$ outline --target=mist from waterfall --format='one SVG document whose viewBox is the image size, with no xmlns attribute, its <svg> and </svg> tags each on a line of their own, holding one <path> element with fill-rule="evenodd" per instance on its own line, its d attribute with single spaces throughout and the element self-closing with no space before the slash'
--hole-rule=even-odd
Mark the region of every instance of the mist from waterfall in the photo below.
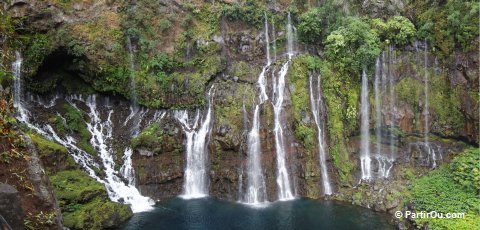
<svg viewBox="0 0 480 230">
<path fill-rule="evenodd" d="M 209 191 L 208 182 L 208 144 L 210 135 L 213 109 L 214 86 L 212 86 L 208 92 L 207 100 L 208 102 L 208 109 L 202 121 L 201 119 L 200 110 L 197 109 L 194 120 L 190 119 L 188 111 L 175 111 L 174 116 L 181 124 L 186 137 L 186 166 L 184 176 L 184 189 L 182 198 L 187 199 L 199 198 L 208 196 Z"/>
<path fill-rule="evenodd" d="M 323 118 L 322 120 L 322 116 L 325 112 L 321 91 L 321 77 L 322 76 L 318 75 L 315 87 L 313 85 L 313 78 L 312 74 L 309 74 L 309 81 L 310 101 L 311 109 L 317 129 L 317 136 L 319 156 L 320 168 L 321 172 L 323 189 L 325 195 L 332 195 L 332 190 L 328 173 L 326 161 L 326 153 L 325 128 L 325 123 Z"/>
<path fill-rule="evenodd" d="M 371 161 L 370 154 L 369 131 L 369 111 L 368 88 L 368 78 L 365 70 L 363 70 L 362 73 L 361 99 L 361 109 L 360 113 L 361 121 L 361 133 L 360 156 L 361 166 L 362 180 L 371 180 Z"/>
</svg>

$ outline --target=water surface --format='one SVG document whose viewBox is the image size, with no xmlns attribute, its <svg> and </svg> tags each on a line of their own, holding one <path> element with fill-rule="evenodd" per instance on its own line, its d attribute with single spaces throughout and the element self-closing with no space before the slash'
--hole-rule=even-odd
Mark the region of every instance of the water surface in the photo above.
<svg viewBox="0 0 480 230">
<path fill-rule="evenodd" d="M 170 229 L 174 230 L 191 229 L 199 230 L 210 229 L 240 229 L 244 230 L 257 229 L 303 229 L 395 229 L 393 225 L 388 224 L 388 215 L 373 212 L 365 208 L 329 201 L 318 201 L 307 199 L 299 199 L 288 201 L 271 203 L 265 207 L 253 207 L 238 203 L 223 201 L 211 198 L 187 200 L 180 198 L 170 198 L 158 203 L 153 211 L 135 214 L 121 230 L 137 230 Z"/>
</svg>

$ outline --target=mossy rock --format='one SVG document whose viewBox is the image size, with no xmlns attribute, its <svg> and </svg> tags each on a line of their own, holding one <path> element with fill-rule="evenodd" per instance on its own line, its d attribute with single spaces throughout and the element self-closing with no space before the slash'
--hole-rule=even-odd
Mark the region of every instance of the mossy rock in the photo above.
<svg viewBox="0 0 480 230">
<path fill-rule="evenodd" d="M 84 172 L 80 170 L 72 170 L 68 171 L 62 171 L 50 177 L 52 183 L 64 218 L 64 225 L 71 229 L 100 229 L 111 228 L 117 226 L 128 219 L 132 216 L 132 211 L 128 205 L 113 202 L 109 200 L 105 186 L 90 177 Z"/>
<path fill-rule="evenodd" d="M 78 166 L 73 159 L 69 154 L 67 149 L 63 146 L 52 141 L 46 139 L 36 134 L 30 134 L 29 136 L 35 145 L 37 149 L 39 156 L 41 159 L 49 174 L 59 171 L 69 169 L 78 169 Z"/>
<path fill-rule="evenodd" d="M 115 227 L 129 219 L 132 215 L 132 212 L 129 206 L 109 201 L 99 198 L 95 198 L 94 200 L 86 204 L 78 206 L 74 212 L 70 212 L 64 213 L 64 225 L 72 229 L 103 229 Z"/>
<path fill-rule="evenodd" d="M 61 171 L 56 174 L 51 176 L 50 179 L 54 187 L 57 197 L 61 204 L 84 203 L 88 202 L 96 197 L 108 198 L 106 190 L 103 185 L 87 175 L 86 173 L 80 170 L 69 170 L 67 171 Z"/>
</svg>

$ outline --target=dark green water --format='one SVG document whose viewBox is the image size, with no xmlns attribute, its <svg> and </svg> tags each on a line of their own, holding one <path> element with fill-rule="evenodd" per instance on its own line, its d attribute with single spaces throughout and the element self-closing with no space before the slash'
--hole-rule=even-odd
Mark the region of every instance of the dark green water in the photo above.
<svg viewBox="0 0 480 230">
<path fill-rule="evenodd" d="M 171 198 L 160 202 L 153 211 L 136 214 L 121 230 L 135 230 L 170 229 L 174 230 L 191 229 L 199 230 L 208 229 L 240 229 L 244 230 L 257 229 L 351 229 L 396 229 L 388 223 L 388 216 L 363 208 L 329 201 L 318 201 L 306 199 L 298 199 L 291 201 L 270 203 L 267 207 L 259 208 L 253 208 L 239 203 L 222 201 L 210 198 L 187 200 L 179 198 Z"/>
</svg>

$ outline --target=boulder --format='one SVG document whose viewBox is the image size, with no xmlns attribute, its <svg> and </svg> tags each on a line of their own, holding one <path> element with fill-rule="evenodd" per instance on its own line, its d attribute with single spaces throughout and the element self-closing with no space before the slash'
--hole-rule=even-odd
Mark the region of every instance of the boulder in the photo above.
<svg viewBox="0 0 480 230">
<path fill-rule="evenodd" d="M 24 217 L 23 211 L 21 205 L 21 203 L 18 192 L 13 186 L 6 184 L 0 182 L 0 215 L 5 219 L 12 229 L 24 229 L 23 221 Z"/>
</svg>

